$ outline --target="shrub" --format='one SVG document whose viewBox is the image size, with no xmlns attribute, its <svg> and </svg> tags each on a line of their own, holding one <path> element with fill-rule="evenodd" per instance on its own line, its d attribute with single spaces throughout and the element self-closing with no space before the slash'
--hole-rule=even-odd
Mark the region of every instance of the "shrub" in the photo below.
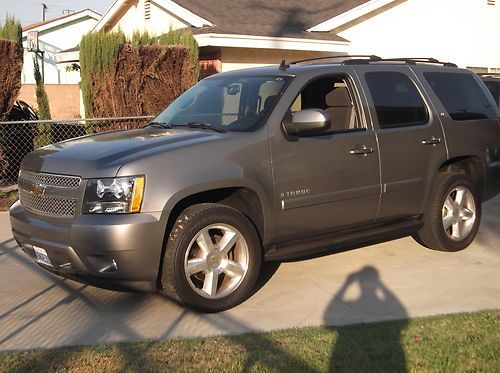
<svg viewBox="0 0 500 373">
<path fill-rule="evenodd" d="M 81 87 L 86 116 L 90 117 L 98 115 L 94 112 L 93 103 L 93 89 L 92 85 L 94 80 L 94 75 L 102 76 L 104 71 L 109 71 L 116 60 L 116 57 L 120 48 L 126 41 L 125 35 L 120 32 L 106 33 L 102 32 L 88 33 L 82 36 L 80 47 L 80 55 Z"/>
<path fill-rule="evenodd" d="M 5 120 L 8 114 L 11 110 L 19 93 L 21 86 L 22 56 L 23 55 L 22 42 L 22 29 L 20 23 L 14 19 L 7 17 L 3 25 L 0 23 L 0 121 Z M 4 178 L 9 168 L 9 154 L 6 148 L 8 131 L 6 126 L 0 126 L 0 178 Z"/>
<path fill-rule="evenodd" d="M 7 16 L 3 25 L 4 26 L 0 25 L 0 39 L 10 40 L 18 44 L 20 56 L 22 56 L 23 51 L 22 48 L 22 27 L 19 21 L 17 21 L 12 17 Z"/>
<path fill-rule="evenodd" d="M 18 95 L 21 85 L 22 57 L 23 53 L 21 33 L 22 31 L 20 23 L 12 18 L 7 17 L 5 21 L 4 25 L 0 25 L 0 120 L 3 120 L 10 111 Z"/>
<path fill-rule="evenodd" d="M 180 45 L 189 48 L 192 64 L 195 70 L 195 76 L 197 81 L 199 77 L 199 46 L 190 29 L 184 28 L 185 29 L 172 30 L 169 32 L 160 36 L 157 41 L 159 45 Z"/>
<path fill-rule="evenodd" d="M 188 43 L 188 37 L 186 32 L 174 32 L 168 37 L 153 38 L 146 34 L 134 33 L 129 44 L 125 44 L 125 35 L 119 31 L 114 33 L 97 32 L 84 35 L 80 45 L 81 85 L 84 101 L 86 116 L 100 117 L 142 115 L 156 115 L 182 93 L 196 82 L 198 76 L 197 69 L 193 63 L 194 55 L 193 51 L 180 43 Z M 160 45 L 161 41 L 176 41 L 174 45 Z M 196 45 L 196 64 L 198 51 Z"/>
</svg>

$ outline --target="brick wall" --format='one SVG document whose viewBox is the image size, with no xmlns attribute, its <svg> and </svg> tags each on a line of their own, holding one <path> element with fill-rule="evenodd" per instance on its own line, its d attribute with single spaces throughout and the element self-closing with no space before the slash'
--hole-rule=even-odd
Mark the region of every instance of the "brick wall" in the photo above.
<svg viewBox="0 0 500 373">
<path fill-rule="evenodd" d="M 49 101 L 52 119 L 68 119 L 80 117 L 80 90 L 78 85 L 74 84 L 45 84 L 45 88 Z M 23 84 L 19 95 L 18 99 L 26 102 L 35 109 L 39 108 L 36 101 L 36 86 L 33 84 Z"/>
</svg>

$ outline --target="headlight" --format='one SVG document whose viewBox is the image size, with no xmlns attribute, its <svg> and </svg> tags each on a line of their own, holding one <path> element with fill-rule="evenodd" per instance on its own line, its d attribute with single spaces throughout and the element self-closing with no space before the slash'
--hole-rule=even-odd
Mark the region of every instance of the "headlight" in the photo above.
<svg viewBox="0 0 500 373">
<path fill-rule="evenodd" d="M 92 214 L 136 213 L 140 212 L 143 197 L 145 180 L 143 175 L 138 177 L 126 177 L 103 179 L 92 179 L 88 180 L 83 204 L 83 213 Z"/>
</svg>

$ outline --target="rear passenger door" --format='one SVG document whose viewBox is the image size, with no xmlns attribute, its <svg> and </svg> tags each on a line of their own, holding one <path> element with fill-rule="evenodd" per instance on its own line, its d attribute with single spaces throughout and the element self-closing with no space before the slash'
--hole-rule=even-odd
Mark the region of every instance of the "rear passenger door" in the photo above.
<svg viewBox="0 0 500 373">
<path fill-rule="evenodd" d="M 446 160 L 446 148 L 441 124 L 428 97 L 419 85 L 413 72 L 405 65 L 398 68 L 391 66 L 363 66 L 357 70 L 369 103 L 369 110 L 379 146 L 380 158 L 382 193 L 377 221 L 390 220 L 423 213 L 426 193 L 440 164 Z"/>
</svg>

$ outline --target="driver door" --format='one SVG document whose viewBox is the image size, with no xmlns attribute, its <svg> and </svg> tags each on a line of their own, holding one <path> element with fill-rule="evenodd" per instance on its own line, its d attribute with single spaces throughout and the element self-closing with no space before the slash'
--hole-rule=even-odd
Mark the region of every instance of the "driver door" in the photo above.
<svg viewBox="0 0 500 373">
<path fill-rule="evenodd" d="M 348 72 L 341 74 L 323 76 L 304 84 L 299 94 L 288 98 L 290 104 L 287 115 L 295 111 L 312 108 L 325 110 L 331 116 L 331 131 L 312 136 L 292 138 L 284 134 L 282 129 L 275 131 L 271 138 L 272 165 L 274 178 L 276 209 L 276 242 L 287 241 L 370 224 L 374 222 L 377 214 L 381 194 L 379 152 L 375 134 L 372 128 L 368 126 L 363 114 L 366 109 L 359 104 L 361 101 L 354 84 L 355 78 Z"/>
</svg>

